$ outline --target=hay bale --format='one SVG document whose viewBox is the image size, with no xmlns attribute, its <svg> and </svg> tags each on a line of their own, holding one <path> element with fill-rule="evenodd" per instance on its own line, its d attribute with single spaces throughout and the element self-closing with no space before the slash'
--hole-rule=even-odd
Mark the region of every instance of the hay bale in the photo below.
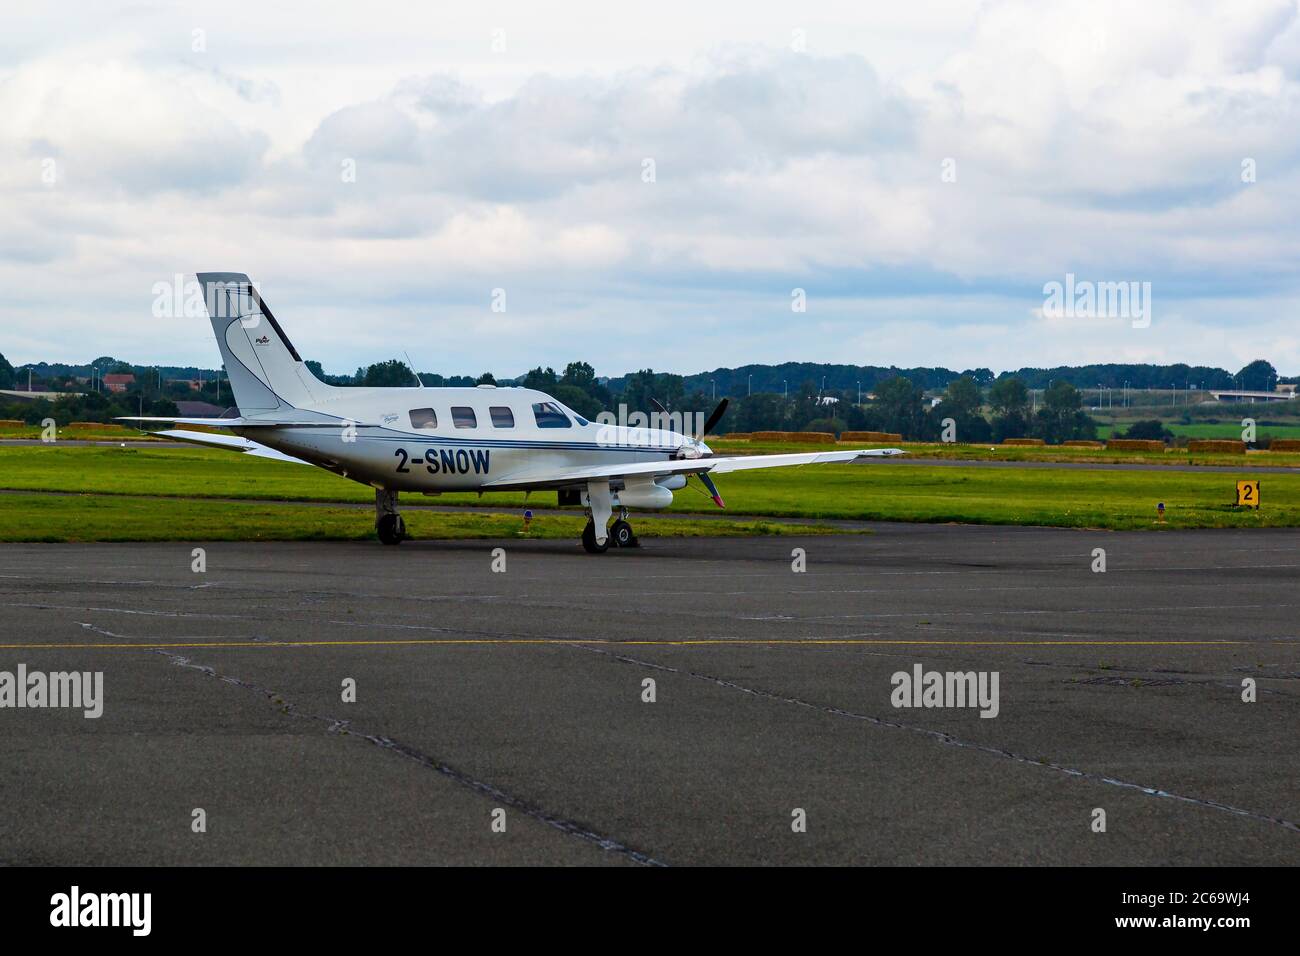
<svg viewBox="0 0 1300 956">
<path fill-rule="evenodd" d="M 1105 444 L 1106 450 L 1131 451 L 1145 451 L 1152 452 L 1165 450 L 1165 442 L 1158 440 L 1126 439 L 1108 439 Z"/>
<path fill-rule="evenodd" d="M 894 443 L 903 442 L 902 434 L 874 431 L 846 431 L 840 434 L 840 442 Z"/>
<path fill-rule="evenodd" d="M 830 444 L 835 443 L 835 437 L 832 433 L 810 432 L 762 431 L 752 433 L 751 440 L 758 441 L 792 442 L 805 443 Z"/>
<path fill-rule="evenodd" d="M 1095 448 L 1099 449 L 1105 447 L 1104 443 L 1100 441 L 1088 440 L 1070 440 L 1062 443 L 1063 447 Z"/>
<path fill-rule="evenodd" d="M 869 443 L 898 443 L 903 441 L 902 435 L 897 433 L 890 433 L 874 431 L 846 431 L 840 434 L 840 442 Z"/>
<path fill-rule="evenodd" d="M 752 439 L 752 433 L 738 433 L 729 433 L 716 436 L 720 440 L 735 440 L 739 441 L 743 440 L 747 441 Z"/>
<path fill-rule="evenodd" d="M 1300 452 L 1300 439 L 1273 439 L 1270 443 L 1269 450 L 1276 452 Z"/>
<path fill-rule="evenodd" d="M 1187 447 L 1189 452 L 1198 453 L 1245 454 L 1246 448 L 1246 442 L 1237 440 L 1190 440 Z"/>
<path fill-rule="evenodd" d="M 1005 446 L 1045 446 L 1045 440 L 1037 438 L 1006 438 L 1000 443 Z"/>
<path fill-rule="evenodd" d="M 26 423 L 21 420 L 14 420 L 4 419 L 0 421 L 0 427 L 12 428 L 13 427 L 24 427 Z"/>
</svg>

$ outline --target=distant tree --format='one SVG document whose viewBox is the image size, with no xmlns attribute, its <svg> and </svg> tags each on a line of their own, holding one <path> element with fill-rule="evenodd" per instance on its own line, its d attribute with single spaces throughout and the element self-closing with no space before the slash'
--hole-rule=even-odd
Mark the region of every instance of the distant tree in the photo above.
<svg viewBox="0 0 1300 956">
<path fill-rule="evenodd" d="M 574 386 L 589 393 L 596 383 L 594 369 L 590 364 L 580 361 L 574 361 L 567 364 L 559 381 L 563 384 Z"/>
<path fill-rule="evenodd" d="M 630 412 L 651 413 L 655 410 L 649 399 L 654 399 L 672 411 L 687 410 L 683 407 L 686 396 L 683 376 L 667 373 L 656 373 L 651 369 L 643 369 L 627 377 L 622 399 L 627 405 Z"/>
<path fill-rule="evenodd" d="M 988 441 L 992 433 L 992 428 L 981 412 L 983 397 L 974 379 L 968 375 L 964 375 L 949 384 L 939 405 L 932 410 L 931 415 L 934 420 L 933 429 L 942 432 L 943 419 L 951 418 L 955 425 L 955 440 L 964 443 Z"/>
<path fill-rule="evenodd" d="M 415 377 L 405 362 L 395 359 L 369 365 L 364 371 L 358 370 L 358 384 L 368 387 L 408 387 L 414 385 Z"/>
<path fill-rule="evenodd" d="M 15 371 L 12 365 L 0 353 L 0 389 L 13 389 L 15 380 Z"/>
<path fill-rule="evenodd" d="M 548 392 L 558 384 L 558 378 L 553 368 L 548 367 L 544 369 L 539 366 L 526 373 L 520 381 L 522 387 Z"/>
<path fill-rule="evenodd" d="M 845 420 L 835 417 L 823 417 L 810 420 L 800 430 L 832 433 L 837 436 L 848 428 Z"/>
<path fill-rule="evenodd" d="M 475 381 L 474 385 L 487 384 L 496 385 L 497 382 L 494 376 L 489 372 L 483 372 Z"/>
<path fill-rule="evenodd" d="M 1123 435 L 1124 438 L 1133 439 L 1168 441 L 1174 437 L 1174 433 L 1167 428 L 1161 420 L 1141 420 L 1132 423 Z"/>
<path fill-rule="evenodd" d="M 581 389 L 572 385 L 558 384 L 548 392 L 562 403 L 589 420 L 594 420 L 603 409 L 601 404 Z"/>
<path fill-rule="evenodd" d="M 1068 440 L 1095 438 L 1095 424 L 1082 409 L 1082 394 L 1070 382 L 1058 381 L 1044 392 L 1044 404 L 1034 417 L 1033 428 L 1034 437 L 1042 438 L 1049 443 L 1055 444 Z"/>
<path fill-rule="evenodd" d="M 1236 374 L 1242 390 L 1272 391 L 1278 379 L 1277 371 L 1272 364 L 1260 358 L 1248 364 Z"/>
<path fill-rule="evenodd" d="M 780 393 L 759 392 L 739 400 L 736 408 L 730 411 L 724 419 L 725 430 L 743 432 L 785 430 L 785 421 L 786 403 Z"/>
<path fill-rule="evenodd" d="M 992 438 L 999 441 L 1009 437 L 1026 437 L 1030 429 L 1030 401 L 1028 391 L 1023 381 L 1015 377 L 1000 379 L 990 387 L 989 404 L 993 416 L 992 427 Z"/>
<path fill-rule="evenodd" d="M 897 376 L 881 383 L 875 389 L 875 404 L 879 412 L 884 430 L 901 434 L 905 439 L 922 440 L 931 437 L 931 424 L 923 409 L 923 390 L 907 378 Z"/>
</svg>

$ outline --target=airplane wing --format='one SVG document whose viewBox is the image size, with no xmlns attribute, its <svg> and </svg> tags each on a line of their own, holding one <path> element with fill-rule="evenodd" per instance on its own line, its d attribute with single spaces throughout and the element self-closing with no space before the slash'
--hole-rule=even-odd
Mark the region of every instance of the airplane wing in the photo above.
<svg viewBox="0 0 1300 956">
<path fill-rule="evenodd" d="M 174 429 L 151 433 L 155 436 L 243 453 L 251 456 L 298 464 L 312 464 L 304 460 L 290 456 L 279 451 L 238 436 Z"/>
<path fill-rule="evenodd" d="M 764 468 L 851 461 L 864 457 L 888 457 L 905 454 L 901 448 L 719 457 L 616 464 L 543 473 L 518 473 L 484 484 L 485 489 L 503 490 L 530 487 L 553 487 L 605 478 L 612 479 L 636 475 L 659 476 L 682 473 L 703 473 L 718 474 L 736 471 Z"/>
</svg>

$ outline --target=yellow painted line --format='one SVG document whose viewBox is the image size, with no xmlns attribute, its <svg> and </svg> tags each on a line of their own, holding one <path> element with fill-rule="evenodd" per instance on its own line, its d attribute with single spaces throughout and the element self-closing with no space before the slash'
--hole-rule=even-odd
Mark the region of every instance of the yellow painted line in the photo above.
<svg viewBox="0 0 1300 956">
<path fill-rule="evenodd" d="M 1101 646 L 1124 647 L 1153 646 L 1220 646 L 1297 645 L 1300 641 L 1252 641 L 1230 640 L 1192 641 L 1082 641 L 1078 640 L 1030 641 L 890 640 L 858 639 L 690 639 L 676 640 L 538 639 L 511 638 L 507 639 L 412 639 L 388 640 L 284 641 L 170 642 L 32 643 L 0 643 L 1 650 L 31 649 L 157 649 L 180 648 L 233 648 L 452 645 L 559 645 L 656 646 L 771 646 L 794 645 L 883 646 L 957 646 L 961 647 L 1040 646 Z"/>
</svg>

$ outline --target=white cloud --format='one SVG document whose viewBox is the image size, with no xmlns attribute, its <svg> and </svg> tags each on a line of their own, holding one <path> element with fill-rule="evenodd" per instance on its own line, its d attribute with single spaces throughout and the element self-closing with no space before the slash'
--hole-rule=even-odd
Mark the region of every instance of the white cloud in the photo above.
<svg viewBox="0 0 1300 956">
<path fill-rule="evenodd" d="M 985 4 L 940 1 L 867 16 L 814 2 L 792 23 L 787 8 L 669 6 L 632 23 L 595 4 L 565 16 L 527 6 L 438 14 L 379 6 L 302 21 L 279 9 L 233 3 L 189 13 L 91 7 L 56 31 L 42 16 L 0 12 L 0 283 L 13 290 L 0 347 L 14 361 L 116 354 L 142 361 L 213 361 L 204 327 L 159 336 L 148 311 L 152 284 L 181 270 L 232 269 L 253 273 L 303 349 L 340 370 L 410 349 L 431 368 L 510 371 L 584 357 L 609 374 L 646 364 L 679 370 L 787 359 L 998 367 L 1128 359 L 1216 363 L 1265 355 L 1285 370 L 1300 371 L 1300 344 L 1286 326 L 1296 307 L 1300 162 L 1300 32 L 1292 1 L 1043 3 L 1003 0 Z M 1042 285 L 1071 271 L 1086 279 L 1151 281 L 1159 310 L 1149 334 L 1036 320 Z M 789 290 L 808 289 L 810 318 L 791 324 Z M 510 291 L 508 319 L 487 310 L 492 287 Z M 491 52 L 491 30 L 507 30 L 508 53 Z M 806 30 L 807 53 L 790 49 L 792 29 Z M 192 29 L 203 28 L 207 51 L 191 50 Z M 1242 183 L 1242 160 L 1254 161 L 1258 180 Z M 41 181 L 46 159 L 59 171 L 54 184 Z M 645 159 L 654 159 L 656 182 L 642 181 Z M 941 178 L 951 158 L 957 181 Z"/>
</svg>

